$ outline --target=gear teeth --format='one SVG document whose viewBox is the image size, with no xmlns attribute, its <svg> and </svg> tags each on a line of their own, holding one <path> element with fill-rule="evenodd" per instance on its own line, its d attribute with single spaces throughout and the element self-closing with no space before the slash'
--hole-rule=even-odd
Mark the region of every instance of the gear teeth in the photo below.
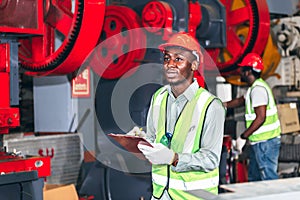
<svg viewBox="0 0 300 200">
<path fill-rule="evenodd" d="M 240 57 L 230 66 L 224 69 L 220 70 L 221 73 L 227 73 L 233 71 L 234 71 L 238 68 L 237 64 L 241 62 L 245 55 L 246 55 L 251 52 L 254 47 L 256 39 L 257 39 L 259 28 L 258 24 L 260 23 L 259 20 L 259 16 L 258 9 L 257 5 L 256 0 L 249 0 L 249 1 L 253 15 L 251 16 L 253 20 L 252 32 L 248 34 L 251 35 L 251 36 L 249 40 L 248 45 Z"/>
<path fill-rule="evenodd" d="M 46 61 L 40 65 L 35 63 L 21 63 L 21 67 L 31 72 L 44 72 L 53 70 L 63 63 L 73 48 L 75 44 L 77 38 L 79 34 L 83 17 L 84 5 L 84 0 L 75 0 L 79 2 L 77 4 L 78 6 L 77 15 L 75 16 L 76 20 L 70 34 L 68 38 L 65 38 L 68 40 L 66 44 L 61 53 L 56 56 L 56 57 L 49 61 Z"/>
</svg>

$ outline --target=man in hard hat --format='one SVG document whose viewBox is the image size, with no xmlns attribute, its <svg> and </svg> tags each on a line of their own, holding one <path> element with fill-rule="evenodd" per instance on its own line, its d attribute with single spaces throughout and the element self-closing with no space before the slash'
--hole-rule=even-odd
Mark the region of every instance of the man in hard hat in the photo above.
<svg viewBox="0 0 300 200">
<path fill-rule="evenodd" d="M 277 111 L 276 104 L 273 96 L 272 91 L 268 85 L 260 76 L 264 68 L 264 66 L 261 57 L 255 53 L 248 53 L 239 65 L 241 72 L 241 80 L 247 83 L 249 86 L 246 95 L 222 104 L 229 108 L 234 108 L 240 106 L 245 105 L 245 110 L 246 130 L 241 134 L 240 138 L 249 140 L 251 145 L 250 160 L 248 170 L 248 180 L 252 181 L 269 180 L 278 178 L 277 170 L 280 145 L 280 135 L 281 131 Z"/>
<path fill-rule="evenodd" d="M 160 49 L 163 53 L 163 66 L 165 79 L 169 84 L 162 87 L 153 95 L 147 118 L 147 125 L 146 138 L 152 142 L 153 147 L 141 144 L 137 146 L 152 164 L 152 176 L 153 194 L 152 199 L 187 199 L 191 200 L 199 198 L 188 192 L 203 189 L 204 190 L 217 194 L 218 190 L 219 178 L 218 169 L 222 145 L 225 116 L 225 110 L 220 100 L 203 88 L 199 87 L 197 81 L 193 76 L 194 71 L 198 69 L 199 65 L 203 62 L 203 56 L 198 42 L 191 35 L 184 33 L 176 33 L 167 42 L 159 46 Z"/>
</svg>

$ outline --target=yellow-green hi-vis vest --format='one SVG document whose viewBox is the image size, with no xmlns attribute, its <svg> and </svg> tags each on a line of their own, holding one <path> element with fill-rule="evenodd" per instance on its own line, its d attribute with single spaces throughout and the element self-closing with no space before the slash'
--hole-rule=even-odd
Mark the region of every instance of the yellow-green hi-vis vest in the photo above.
<svg viewBox="0 0 300 200">
<path fill-rule="evenodd" d="M 254 109 L 255 108 L 252 108 L 251 96 L 250 98 L 252 89 L 256 86 L 260 86 L 265 88 L 267 92 L 268 96 L 268 104 L 266 110 L 266 117 L 265 121 L 261 127 L 252 134 L 248 139 L 252 142 L 257 142 L 266 140 L 279 136 L 281 132 L 280 123 L 277 112 L 276 104 L 271 90 L 264 80 L 260 78 L 258 78 L 247 91 L 246 96 L 245 109 L 246 109 L 245 113 L 246 127 L 248 128 L 252 123 L 255 120 L 256 116 Z"/>
<path fill-rule="evenodd" d="M 152 165 L 152 172 L 153 196 L 157 198 L 161 197 L 165 189 L 166 189 L 173 200 L 192 200 L 200 198 L 188 193 L 189 190 L 193 190 L 202 189 L 216 194 L 218 193 L 219 173 L 218 168 L 210 172 L 198 171 L 175 172 L 171 170 L 170 165 Z M 172 150 L 178 153 L 194 153 L 200 150 L 199 144 L 207 107 L 215 97 L 208 92 L 204 88 L 199 88 L 194 98 L 186 104 L 176 123 L 170 146 Z M 156 129 L 156 143 L 159 143 L 165 134 L 166 128 L 166 109 L 168 93 L 164 87 L 154 93 L 152 105 L 152 111 L 154 122 L 154 126 Z"/>
</svg>

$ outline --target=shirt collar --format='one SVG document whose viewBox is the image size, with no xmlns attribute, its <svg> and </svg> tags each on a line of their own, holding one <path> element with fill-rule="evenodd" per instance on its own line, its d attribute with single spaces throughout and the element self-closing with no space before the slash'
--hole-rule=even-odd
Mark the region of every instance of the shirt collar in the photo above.
<svg viewBox="0 0 300 200">
<path fill-rule="evenodd" d="M 191 101 L 195 95 L 198 89 L 199 89 L 199 85 L 196 79 L 194 77 L 193 82 L 180 96 L 176 97 L 179 98 L 182 96 L 183 96 L 189 101 Z M 167 90 L 170 96 L 173 96 L 171 97 L 175 98 L 171 90 L 171 86 L 169 85 L 167 85 L 165 90 Z"/>
</svg>

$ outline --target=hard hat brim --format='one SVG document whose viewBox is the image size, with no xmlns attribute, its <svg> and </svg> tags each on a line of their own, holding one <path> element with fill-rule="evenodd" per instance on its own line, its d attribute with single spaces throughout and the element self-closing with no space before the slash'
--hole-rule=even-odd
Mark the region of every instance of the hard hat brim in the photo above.
<svg viewBox="0 0 300 200">
<path fill-rule="evenodd" d="M 190 51 L 194 51 L 191 49 L 189 49 L 182 45 L 170 43 L 166 43 L 159 45 L 159 47 L 158 48 L 163 52 L 166 48 L 171 47 L 180 47 L 184 49 Z"/>
<path fill-rule="evenodd" d="M 165 43 L 158 46 L 158 48 L 161 49 L 159 50 L 163 52 L 167 49 L 165 48 L 172 47 L 179 47 L 191 52 L 196 58 L 196 59 L 199 63 L 200 59 L 199 56 L 196 50 L 193 50 L 186 47 L 182 45 L 170 43 Z"/>
</svg>

